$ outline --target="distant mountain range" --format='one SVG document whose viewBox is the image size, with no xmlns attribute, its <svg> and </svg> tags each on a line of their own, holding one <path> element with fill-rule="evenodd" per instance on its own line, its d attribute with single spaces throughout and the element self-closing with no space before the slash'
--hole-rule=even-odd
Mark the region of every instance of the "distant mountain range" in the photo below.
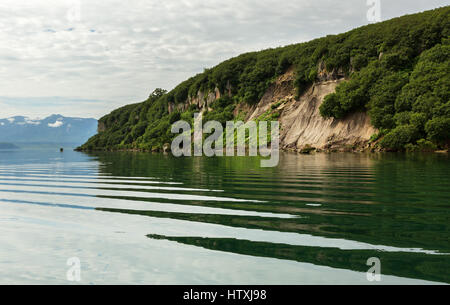
<svg viewBox="0 0 450 305">
<path fill-rule="evenodd" d="M 33 119 L 22 116 L 17 116 L 4 119 L 0 119 L 0 142 L 6 143 L 23 144 L 36 144 L 40 143 L 51 144 L 71 144 L 78 145 L 84 143 L 91 137 L 97 133 L 97 119 L 91 119 L 65 117 L 61 115 L 52 115 L 44 119 Z"/>
</svg>

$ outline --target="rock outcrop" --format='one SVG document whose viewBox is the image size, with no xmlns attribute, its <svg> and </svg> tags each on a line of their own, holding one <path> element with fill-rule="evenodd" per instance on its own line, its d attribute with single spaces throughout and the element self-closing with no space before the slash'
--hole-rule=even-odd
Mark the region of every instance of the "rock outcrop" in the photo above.
<svg viewBox="0 0 450 305">
<path fill-rule="evenodd" d="M 256 106 L 252 114 L 250 114 L 249 119 L 254 119 L 271 108 L 273 104 L 279 105 L 275 110 L 279 112 L 279 119 L 281 128 L 280 135 L 280 147 L 287 150 L 295 150 L 299 151 L 307 147 L 314 147 L 321 150 L 346 150 L 367 148 L 371 136 L 378 131 L 371 125 L 369 116 L 365 113 L 354 113 L 343 119 L 323 118 L 320 113 L 319 108 L 326 96 L 335 91 L 336 87 L 340 82 L 345 81 L 343 78 L 333 79 L 325 74 L 322 74 L 326 80 L 317 82 L 297 99 L 295 98 L 294 75 L 292 71 L 288 71 L 285 75 L 281 76 L 268 90 L 261 100 Z"/>
<path fill-rule="evenodd" d="M 320 79 L 298 98 L 296 98 L 296 90 L 294 84 L 295 76 L 293 68 L 289 70 L 272 84 L 258 103 L 251 107 L 244 104 L 239 105 L 235 111 L 236 117 L 240 111 L 246 114 L 245 121 L 254 120 L 268 112 L 273 111 L 279 113 L 280 131 L 280 147 L 285 150 L 301 151 L 306 148 L 312 147 L 318 150 L 335 151 L 363 150 L 368 148 L 370 138 L 378 131 L 371 125 L 369 116 L 362 112 L 352 114 L 343 119 L 323 118 L 320 113 L 319 108 L 326 96 L 334 91 L 339 83 L 345 81 L 339 71 L 333 71 L 329 73 L 319 67 Z M 207 94 L 199 92 L 196 97 L 186 102 L 186 108 L 191 104 L 196 104 L 203 110 L 222 95 L 217 88 L 214 92 Z"/>
</svg>

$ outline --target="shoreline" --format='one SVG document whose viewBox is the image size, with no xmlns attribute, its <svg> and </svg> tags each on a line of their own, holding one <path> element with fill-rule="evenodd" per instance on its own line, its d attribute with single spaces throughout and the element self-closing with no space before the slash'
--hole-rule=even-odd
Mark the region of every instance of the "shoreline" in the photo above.
<svg viewBox="0 0 450 305">
<path fill-rule="evenodd" d="M 427 150 L 417 151 L 407 152 L 409 151 L 400 151 L 377 149 L 352 149 L 348 148 L 334 149 L 318 149 L 314 148 L 294 149 L 280 148 L 280 152 L 300 154 L 307 155 L 317 154 L 348 153 L 356 153 L 361 154 L 366 153 L 366 154 L 389 153 L 422 153 L 445 154 L 449 154 L 449 149 L 431 151 Z M 151 150 L 145 149 L 93 149 L 95 150 L 79 149 L 78 148 L 73 151 L 89 153 L 100 152 L 124 152 L 147 153 L 159 153 L 168 154 L 172 152 L 170 150 L 156 149 Z M 248 152 L 248 148 L 246 148 L 246 152 Z M 226 156 L 226 154 L 223 155 Z"/>
</svg>

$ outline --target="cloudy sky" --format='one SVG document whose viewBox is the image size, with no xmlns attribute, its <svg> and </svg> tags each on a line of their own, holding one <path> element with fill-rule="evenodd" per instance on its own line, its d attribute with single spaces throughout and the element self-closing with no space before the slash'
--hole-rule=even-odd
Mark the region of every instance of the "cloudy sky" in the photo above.
<svg viewBox="0 0 450 305">
<path fill-rule="evenodd" d="M 155 87 L 170 89 L 183 80 L 240 53 L 306 41 L 329 34 L 340 33 L 368 23 L 367 12 L 369 8 L 366 0 L 166 0 L 96 0 L 0 0 L 0 118 L 18 115 L 41 117 L 56 113 L 68 116 L 92 117 L 98 118 L 120 106 L 144 100 Z M 450 4 L 450 0 L 381 0 L 381 20 Z"/>
</svg>

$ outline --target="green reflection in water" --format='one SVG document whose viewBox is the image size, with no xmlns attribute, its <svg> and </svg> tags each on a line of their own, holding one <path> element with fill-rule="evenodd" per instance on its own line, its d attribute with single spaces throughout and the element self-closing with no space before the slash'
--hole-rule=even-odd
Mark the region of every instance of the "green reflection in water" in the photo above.
<svg viewBox="0 0 450 305">
<path fill-rule="evenodd" d="M 101 209 L 104 211 L 213 224 L 250 229 L 308 234 L 315 236 L 362 242 L 373 245 L 380 245 L 401 248 L 415 248 L 450 253 L 450 160 L 448 154 L 333 154 L 301 155 L 282 153 L 278 168 L 260 168 L 260 158 L 178 158 L 157 154 L 127 153 L 100 153 L 91 156 L 100 162 L 100 173 L 115 176 L 140 177 L 152 177 L 162 181 L 180 182 L 183 188 L 190 188 L 222 191 L 211 196 L 262 201 L 258 202 L 238 202 L 186 200 L 181 197 L 177 200 L 142 198 L 138 195 L 128 196 L 99 196 L 105 198 L 112 198 L 152 203 L 157 202 L 184 206 L 185 210 L 177 213 L 158 211 L 142 211 L 127 209 Z M 405 252 L 399 253 L 376 252 L 380 256 L 385 255 L 384 273 L 408 277 L 448 282 L 450 255 L 440 256 Z M 365 261 L 373 252 L 332 250 L 318 247 L 291 251 L 311 254 L 285 259 L 323 264 L 317 257 L 318 253 L 332 258 L 333 263 L 324 265 L 353 270 L 366 271 Z M 231 248 L 230 252 L 260 256 L 267 252 L 271 253 L 270 257 L 281 258 L 279 248 L 298 247 L 267 243 L 262 246 L 255 242 L 225 240 L 222 246 Z M 292 215 L 289 218 L 246 216 L 214 214 L 192 214 L 189 206 L 195 206 Z M 240 253 L 233 244 L 241 244 L 248 245 L 246 252 Z M 209 192 L 177 192 L 177 194 L 195 194 L 207 196 Z M 211 249 L 203 244 L 213 239 L 193 239 L 201 241 L 202 246 Z M 315 253 L 316 261 L 309 260 Z M 338 262 L 342 262 L 341 266 L 334 266 Z M 158 192 L 146 190 L 140 192 Z"/>
<path fill-rule="evenodd" d="M 380 227 L 378 231 L 382 238 L 377 237 L 375 230 L 379 227 L 377 220 L 372 217 L 365 217 L 364 229 L 361 217 L 355 216 L 347 216 L 331 217 L 316 215 L 303 218 L 285 218 L 213 214 L 201 214 L 174 212 L 153 211 L 117 209 L 107 208 L 97 208 L 97 210 L 108 212 L 112 212 L 161 218 L 182 220 L 202 223 L 217 224 L 232 227 L 267 230 L 271 231 L 286 232 L 306 233 L 317 236 L 325 236 L 331 238 L 340 238 L 352 240 L 378 245 L 385 245 L 398 247 L 421 248 L 431 250 L 438 250 L 445 253 L 442 247 L 443 243 L 448 243 L 448 234 L 437 234 L 432 231 L 426 231 L 424 226 L 415 225 L 411 222 L 403 225 L 410 231 L 392 231 L 393 228 Z M 369 225 L 373 225 L 373 232 L 368 229 Z M 430 240 L 426 238 L 427 234 L 434 238 Z M 440 242 L 441 246 L 435 244 L 439 241 L 437 238 L 441 238 Z"/>
<path fill-rule="evenodd" d="M 447 256 L 437 255 L 430 255 L 419 253 L 387 252 L 368 250 L 343 250 L 335 248 L 311 247 L 244 240 L 225 238 L 178 237 L 170 237 L 158 235 L 147 235 L 149 238 L 173 241 L 183 244 L 201 247 L 206 249 L 260 257 L 265 257 L 289 260 L 342 269 L 347 269 L 362 272 L 367 272 L 369 267 L 366 264 L 368 258 L 372 257 L 376 257 L 380 259 L 382 265 L 381 270 L 382 274 L 440 282 L 450 283 L 450 277 L 446 270 L 450 270 L 450 261 Z"/>
</svg>

